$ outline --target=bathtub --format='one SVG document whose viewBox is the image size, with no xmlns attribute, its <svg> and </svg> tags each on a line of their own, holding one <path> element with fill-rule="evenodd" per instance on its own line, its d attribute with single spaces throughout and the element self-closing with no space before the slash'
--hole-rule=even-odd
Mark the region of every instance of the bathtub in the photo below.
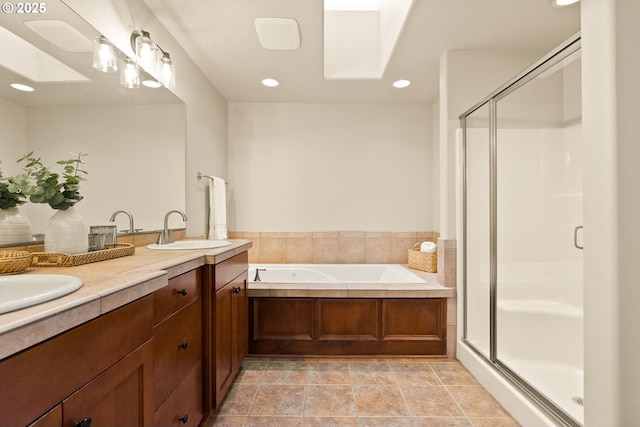
<svg viewBox="0 0 640 427">
<path fill-rule="evenodd" d="M 250 331 L 249 354 L 259 355 L 374 356 L 454 356 L 455 326 L 446 322 L 455 318 L 446 314 L 455 312 L 455 296 L 453 288 L 443 286 L 437 283 L 436 275 L 413 271 L 401 264 L 249 264 L 247 291 L 249 299 Z"/>
<path fill-rule="evenodd" d="M 426 284 L 426 281 L 403 266 L 398 264 L 250 264 L 249 269 L 249 281 L 256 283 L 279 283 L 286 284 L 290 283 L 307 284 Z M 255 275 L 257 270 L 259 274 Z"/>
</svg>

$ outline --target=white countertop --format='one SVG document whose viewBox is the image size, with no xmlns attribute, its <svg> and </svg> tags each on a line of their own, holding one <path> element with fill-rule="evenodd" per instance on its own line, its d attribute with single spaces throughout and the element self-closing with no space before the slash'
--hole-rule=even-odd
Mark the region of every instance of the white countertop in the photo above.
<svg viewBox="0 0 640 427">
<path fill-rule="evenodd" d="M 134 255 L 72 267 L 31 267 L 21 274 L 65 274 L 79 277 L 83 282 L 83 286 L 75 292 L 60 298 L 45 303 L 0 315 L 0 359 L 4 358 L 124 305 L 168 285 L 168 279 L 206 264 L 216 264 L 249 249 L 252 245 L 251 240 L 239 239 L 228 239 L 233 245 L 220 248 L 199 250 L 152 250 L 145 247 L 136 247 Z"/>
</svg>

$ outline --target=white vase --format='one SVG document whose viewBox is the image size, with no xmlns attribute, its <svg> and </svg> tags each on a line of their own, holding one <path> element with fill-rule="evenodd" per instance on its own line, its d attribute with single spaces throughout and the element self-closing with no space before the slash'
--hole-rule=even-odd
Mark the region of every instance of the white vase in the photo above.
<svg viewBox="0 0 640 427">
<path fill-rule="evenodd" d="M 58 253 L 75 254 L 84 253 L 88 252 L 88 227 L 83 217 L 72 206 L 65 210 L 58 210 L 50 219 L 47 226 L 44 237 L 44 241 L 45 251 Z"/>
<path fill-rule="evenodd" d="M 32 241 L 32 231 L 31 224 L 28 218 L 22 215 L 17 207 L 11 207 L 11 208 L 0 210 L 0 244 L 6 244 L 23 243 Z"/>
</svg>

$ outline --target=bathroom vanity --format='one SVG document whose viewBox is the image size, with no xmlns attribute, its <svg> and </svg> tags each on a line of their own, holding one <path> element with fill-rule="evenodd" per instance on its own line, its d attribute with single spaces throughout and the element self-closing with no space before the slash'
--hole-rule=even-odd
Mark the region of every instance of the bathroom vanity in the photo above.
<svg viewBox="0 0 640 427">
<path fill-rule="evenodd" d="M 251 241 L 237 240 L 229 247 L 203 251 L 155 251 L 138 247 L 134 256 L 71 268 L 47 268 L 46 273 L 73 274 L 83 279 L 84 286 L 74 294 L 40 305 L 0 316 L 0 426 L 55 426 L 126 425 L 137 426 L 198 425 L 223 398 L 246 352 L 246 331 L 243 339 L 238 332 L 247 329 L 247 296 L 246 291 L 247 251 L 251 246 Z M 42 272 L 42 268 L 31 268 L 28 273 Z"/>
</svg>

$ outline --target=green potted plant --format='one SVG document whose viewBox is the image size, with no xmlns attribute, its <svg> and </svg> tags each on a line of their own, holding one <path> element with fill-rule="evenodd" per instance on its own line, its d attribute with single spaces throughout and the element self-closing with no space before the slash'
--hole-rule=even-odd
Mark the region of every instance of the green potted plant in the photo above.
<svg viewBox="0 0 640 427">
<path fill-rule="evenodd" d="M 22 192 L 28 196 L 30 202 L 38 204 L 47 204 L 56 211 L 49 221 L 45 231 L 44 242 L 46 252 L 57 252 L 69 254 L 83 253 L 88 251 L 88 228 L 84 219 L 74 208 L 75 204 L 84 198 L 79 192 L 81 181 L 85 180 L 86 171 L 80 168 L 84 162 L 82 158 L 87 154 L 79 153 L 72 153 L 75 157 L 69 159 L 56 161 L 64 168 L 61 173 L 55 172 L 43 164 L 40 157 L 34 157 L 32 151 L 18 160 L 18 162 L 25 162 L 24 173 L 17 177 L 16 184 Z M 30 180 L 34 180 L 35 184 L 31 185 Z"/>
<path fill-rule="evenodd" d="M 19 187 L 15 183 L 15 178 L 11 177 L 4 177 L 0 168 L 0 244 L 8 244 L 29 242 L 32 238 L 32 231 L 31 224 L 28 218 L 22 215 L 18 207 L 26 202 L 26 195 L 20 191 Z"/>
<path fill-rule="evenodd" d="M 57 164 L 64 166 L 62 174 L 57 173 L 52 171 L 41 162 L 41 158 L 37 158 L 33 157 L 33 152 L 30 152 L 17 161 L 20 162 L 26 161 L 24 178 L 32 177 L 36 182 L 32 187 L 26 179 L 21 190 L 29 196 L 29 200 L 33 203 L 47 203 L 52 209 L 66 210 L 73 206 L 78 202 L 83 199 L 79 192 L 81 181 L 85 180 L 86 171 L 79 168 L 84 163 L 82 157 L 87 155 L 82 153 L 77 154 L 73 153 L 76 157 L 70 159 L 57 161 Z"/>
</svg>

